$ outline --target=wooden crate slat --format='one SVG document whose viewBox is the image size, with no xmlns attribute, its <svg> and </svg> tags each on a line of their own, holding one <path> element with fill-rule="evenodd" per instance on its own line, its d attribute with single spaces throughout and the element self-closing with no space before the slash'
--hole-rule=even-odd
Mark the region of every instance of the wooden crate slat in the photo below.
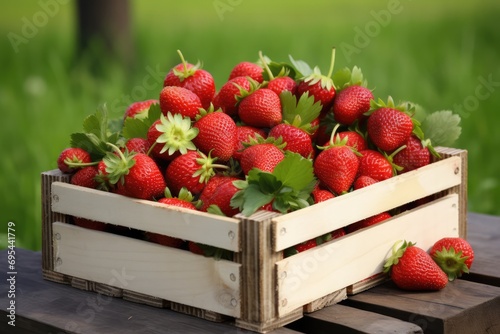
<svg viewBox="0 0 500 334">
<path fill-rule="evenodd" d="M 52 211 L 75 216 L 156 233 L 164 234 L 174 237 L 203 243 L 237 252 L 240 248 L 239 235 L 239 223 L 237 219 L 210 214 L 178 207 L 168 206 L 157 202 L 135 199 L 115 194 L 58 182 L 53 182 L 52 187 L 52 198 L 58 199 L 52 201 Z"/>
<path fill-rule="evenodd" d="M 446 189 L 459 185 L 462 181 L 461 168 L 462 162 L 460 157 L 453 156 L 412 171 L 346 194 L 285 215 L 279 216 L 273 219 L 274 250 L 279 251 L 302 242 L 345 226 L 381 212 L 386 211 Z"/>
<path fill-rule="evenodd" d="M 429 203 L 414 210 L 408 211 L 381 223 L 361 230 L 277 262 L 279 282 L 278 286 L 279 314 L 285 314 L 297 307 L 378 273 L 382 271 L 384 262 L 396 241 L 404 239 L 415 242 L 427 251 L 438 238 L 446 236 L 458 236 L 458 195 L 452 194 Z"/>
<path fill-rule="evenodd" d="M 83 279 L 129 290 L 184 304 L 209 310 L 234 317 L 240 317 L 240 264 L 223 260 L 218 261 L 185 251 L 111 234 L 87 229 L 63 223 L 53 223 L 55 260 L 54 267 L 55 271 Z"/>
</svg>

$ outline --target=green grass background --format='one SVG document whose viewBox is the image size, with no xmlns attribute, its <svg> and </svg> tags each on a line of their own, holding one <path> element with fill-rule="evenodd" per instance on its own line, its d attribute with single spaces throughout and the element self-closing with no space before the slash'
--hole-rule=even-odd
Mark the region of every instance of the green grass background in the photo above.
<svg viewBox="0 0 500 334">
<path fill-rule="evenodd" d="M 41 219 L 40 172 L 56 168 L 57 155 L 69 144 L 69 134 L 80 130 L 82 119 L 103 103 L 107 103 L 113 116 L 121 116 L 128 103 L 134 99 L 157 98 L 163 78 L 169 68 L 180 62 L 175 50 L 180 49 L 189 62 L 202 61 L 205 69 L 212 73 L 219 88 L 226 79 L 232 66 L 242 60 L 256 61 L 259 49 L 274 60 L 286 62 L 289 54 L 327 71 L 332 45 L 337 47 L 336 68 L 360 66 L 377 97 L 415 101 L 430 111 L 448 109 L 457 111 L 462 107 L 462 135 L 454 146 L 469 150 L 469 210 L 500 216 L 500 186 L 499 182 L 500 158 L 496 153 L 500 139 L 498 128 L 500 100 L 500 29 L 498 25 L 500 2 L 491 0 L 434 2 L 429 0 L 341 1 L 313 0 L 300 2 L 251 0 L 179 1 L 132 1 L 133 37 L 137 54 L 135 66 L 123 67 L 105 54 L 92 52 L 75 62 L 75 7 L 73 1 L 61 1 L 55 13 L 15 50 L 9 38 L 13 33 L 22 36 L 26 21 L 33 22 L 43 9 L 42 3 L 53 3 L 58 0 L 43 0 L 5 3 L 0 14 L 0 107 L 3 117 L 0 127 L 0 220 L 5 229 L 0 231 L 0 247 L 6 246 L 7 221 L 16 223 L 16 246 L 37 250 L 41 247 Z M 101 66 L 91 70 L 88 59 L 99 58 Z M 389 13 L 381 24 L 376 20 L 377 13 Z M 490 80 L 494 85 L 486 87 L 483 80 Z M 360 31 L 368 35 L 363 40 Z"/>
</svg>

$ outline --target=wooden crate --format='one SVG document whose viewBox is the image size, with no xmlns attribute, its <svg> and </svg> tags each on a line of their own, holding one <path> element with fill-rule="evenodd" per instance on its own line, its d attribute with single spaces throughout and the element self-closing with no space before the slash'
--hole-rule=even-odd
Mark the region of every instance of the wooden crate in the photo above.
<svg viewBox="0 0 500 334">
<path fill-rule="evenodd" d="M 263 333 L 290 323 L 308 313 L 338 302 L 354 294 L 379 284 L 387 279 L 381 272 L 383 264 L 395 242 L 403 239 L 410 240 L 426 250 L 438 239 L 445 236 L 466 236 L 467 176 L 467 151 L 438 147 L 442 158 L 425 167 L 286 215 L 261 210 L 250 216 L 222 217 L 71 185 L 68 176 L 56 170 L 42 173 L 43 256 L 42 267 L 45 279 L 71 285 L 77 288 L 186 313 L 214 321 L 233 321 L 236 326 Z M 158 245 L 136 238 L 81 228 L 71 224 L 71 216 L 77 216 L 142 231 L 147 231 L 202 243 L 232 251 L 234 255 L 233 261 L 208 258 L 183 250 Z M 282 250 L 384 211 L 395 209 L 424 198 L 430 199 L 426 203 L 405 211 L 381 223 L 330 241 L 307 251 L 285 258 Z"/>
</svg>

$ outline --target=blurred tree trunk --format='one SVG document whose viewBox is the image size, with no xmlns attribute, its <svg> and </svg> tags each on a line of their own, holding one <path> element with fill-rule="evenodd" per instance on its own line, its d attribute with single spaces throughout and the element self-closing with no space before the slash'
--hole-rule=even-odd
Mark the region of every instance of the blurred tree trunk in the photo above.
<svg viewBox="0 0 500 334">
<path fill-rule="evenodd" d="M 134 50 L 131 29 L 130 6 L 129 0 L 77 0 L 79 51 L 82 52 L 97 46 L 103 48 L 106 53 L 110 54 L 113 59 L 123 62 L 126 65 L 132 65 L 134 58 Z"/>
</svg>

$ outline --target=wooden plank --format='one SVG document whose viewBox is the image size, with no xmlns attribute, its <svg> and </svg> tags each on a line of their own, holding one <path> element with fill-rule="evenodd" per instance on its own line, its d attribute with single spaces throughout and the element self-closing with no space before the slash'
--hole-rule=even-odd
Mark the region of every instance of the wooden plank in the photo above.
<svg viewBox="0 0 500 334">
<path fill-rule="evenodd" d="M 468 196 L 467 192 L 468 186 L 468 154 L 467 150 L 460 149 L 454 148 L 440 147 L 436 147 L 436 151 L 441 155 L 440 159 L 446 159 L 452 157 L 460 157 L 461 161 L 461 164 L 459 168 L 461 172 L 461 182 L 460 184 L 442 192 L 441 195 L 443 196 L 452 193 L 457 193 L 459 196 L 459 236 L 466 238 L 467 236 L 467 210 Z"/>
<path fill-rule="evenodd" d="M 98 333 L 142 334 L 160 333 L 165 334 L 193 333 L 202 334 L 253 334 L 251 332 L 238 328 L 232 322 L 216 323 L 179 313 L 166 309 L 150 307 L 97 293 L 75 289 L 67 285 L 55 283 L 42 279 L 42 271 L 41 267 L 42 253 L 16 248 L 16 268 L 19 274 L 16 278 L 16 285 L 19 291 L 16 295 L 16 326 L 12 327 L 4 320 L 0 322 L 0 333 L 18 333 L 22 334 L 31 333 L 43 334 L 52 333 L 56 334 L 65 333 L 93 334 Z M 6 271 L 1 271 L 0 276 L 0 290 L 7 291 Z M 270 333 L 275 334 L 299 334 L 300 332 L 285 328 L 280 328 Z M 0 253 L 0 267 L 7 268 L 7 254 L 5 250 Z M 9 299 L 6 293 L 1 293 L 0 298 L 0 305 L 8 305 Z M 0 312 L 1 319 L 6 319 L 7 310 L 3 306 Z"/>
<path fill-rule="evenodd" d="M 260 332 L 266 332 L 283 326 L 301 317 L 302 313 L 302 305 L 278 316 L 277 311 L 277 299 L 276 292 L 277 280 L 275 268 L 275 263 L 283 258 L 282 252 L 273 252 L 271 246 L 271 219 L 279 214 L 268 211 L 259 211 L 249 217 L 241 215 L 234 216 L 241 219 L 242 245 L 244 251 L 235 255 L 236 261 L 242 264 L 241 287 L 242 296 L 241 315 L 235 322 L 238 327 Z"/>
<path fill-rule="evenodd" d="M 59 182 L 70 183 L 70 174 L 64 174 L 58 169 L 54 170 L 48 171 L 41 173 L 41 189 L 42 219 L 42 251 L 43 257 L 42 266 L 44 270 L 51 271 L 53 268 L 52 229 L 52 224 L 54 221 L 69 222 L 70 217 L 63 214 L 52 211 L 52 201 L 51 186 L 53 182 Z"/>
<path fill-rule="evenodd" d="M 344 288 L 317 299 L 312 302 L 307 304 L 303 306 L 304 313 L 311 313 L 324 308 L 328 306 L 336 304 L 343 300 L 347 298 L 347 292 L 345 288 Z"/>
<path fill-rule="evenodd" d="M 348 333 L 371 334 L 375 333 L 380 334 L 392 334 L 396 333 L 401 334 L 417 334 L 424 333 L 422 329 L 417 325 L 407 321 L 403 321 L 392 317 L 370 312 L 339 304 L 336 304 L 313 313 L 305 315 L 304 318 L 293 324 L 294 329 L 305 331 L 309 333 Z"/>
<path fill-rule="evenodd" d="M 277 263 L 277 267 L 279 280 L 278 284 L 279 314 L 285 314 L 297 307 L 378 273 L 382 271 L 384 263 L 396 241 L 404 239 L 414 242 L 426 250 L 430 248 L 437 239 L 446 236 L 458 236 L 458 195 L 452 194 L 401 214 L 383 222 L 334 240 L 306 251 L 284 259 Z"/>
<path fill-rule="evenodd" d="M 209 310 L 234 317 L 240 317 L 240 264 L 223 260 L 218 261 L 185 251 L 138 240 L 61 223 L 53 223 L 55 259 L 54 270 L 69 275 L 94 282 L 101 283 L 192 306 Z"/>
<path fill-rule="evenodd" d="M 488 333 L 497 333 L 500 328 L 500 288 L 459 279 L 449 283 L 444 289 L 436 292 L 412 292 L 400 290 L 391 281 L 345 300 L 343 304 L 372 312 L 382 314 L 417 324 L 427 333 L 455 334 Z"/>
<path fill-rule="evenodd" d="M 462 160 L 458 157 L 450 157 L 416 170 L 412 171 L 346 194 L 291 213 L 273 218 L 274 251 L 279 251 L 313 238 L 319 236 L 384 211 L 392 209 L 451 187 L 459 185 L 462 181 L 461 168 Z M 360 207 L 359 203 L 364 203 Z"/>
<path fill-rule="evenodd" d="M 163 234 L 187 240 L 203 243 L 237 252 L 240 248 L 239 220 L 235 219 L 163 204 L 152 201 L 135 199 L 111 193 L 57 182 L 53 182 L 52 187 L 52 211 L 94 220 L 146 231 Z"/>
<path fill-rule="evenodd" d="M 474 261 L 471 267 L 471 273 L 463 276 L 464 279 L 500 287 L 500 267 L 498 257 L 500 254 L 500 217 L 475 213 L 468 213 L 468 233 L 467 239 L 473 248 L 474 252 Z"/>
</svg>

